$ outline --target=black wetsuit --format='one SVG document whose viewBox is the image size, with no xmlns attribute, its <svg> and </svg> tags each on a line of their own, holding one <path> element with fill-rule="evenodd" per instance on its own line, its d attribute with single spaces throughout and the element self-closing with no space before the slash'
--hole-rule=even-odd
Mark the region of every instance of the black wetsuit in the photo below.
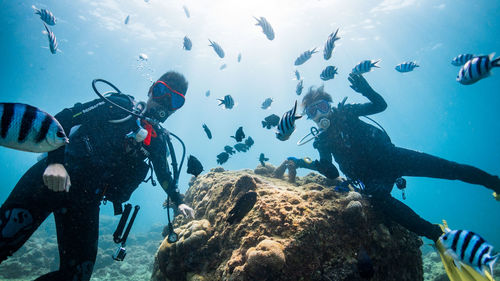
<svg viewBox="0 0 500 281">
<path fill-rule="evenodd" d="M 157 128 L 152 134 L 150 144 L 138 143 L 133 139 L 126 137 L 127 133 L 138 129 L 136 118 L 130 118 L 121 122 L 108 122 L 127 117 L 127 113 L 105 103 L 101 100 L 96 100 L 83 104 L 76 104 L 73 108 L 65 109 L 55 116 L 68 134 L 76 125 L 81 125 L 70 137 L 70 144 L 49 153 L 48 157 L 35 164 L 24 174 L 0 209 L 0 262 L 20 248 L 50 213 L 54 213 L 60 257 L 60 269 L 40 277 L 35 280 L 90 280 L 97 252 L 100 202 L 105 199 L 118 203 L 126 202 L 131 194 L 144 179 L 150 166 L 144 162 L 148 157 L 153 164 L 158 181 L 176 205 L 182 204 L 182 200 L 168 168 L 167 158 L 166 133 Z M 63 163 L 70 176 L 71 184 L 69 192 L 55 192 L 48 189 L 43 183 L 42 174 L 49 163 Z M 132 98 L 124 95 L 110 96 L 111 101 L 131 110 L 133 106 Z"/>
<path fill-rule="evenodd" d="M 379 94 L 372 90 L 364 96 L 371 101 L 363 104 L 340 104 L 332 109 L 329 119 L 331 126 L 315 140 L 314 147 L 319 151 L 320 159 L 311 163 L 308 167 L 318 171 L 329 178 L 335 178 L 339 176 L 339 172 L 332 163 L 332 154 L 341 171 L 351 180 L 360 181 L 364 184 L 366 192 L 371 195 L 373 205 L 383 211 L 386 216 L 419 235 L 427 237 L 435 241 L 442 233 L 439 227 L 426 221 L 420 217 L 407 206 L 390 195 L 392 189 L 396 179 L 405 176 L 429 177 L 463 181 L 470 183 L 483 185 L 495 191 L 500 192 L 500 182 L 499 178 L 474 167 L 450 161 L 431 155 L 394 146 L 386 133 L 378 128 L 360 120 L 359 116 L 365 116 L 381 112 L 388 106 Z"/>
</svg>

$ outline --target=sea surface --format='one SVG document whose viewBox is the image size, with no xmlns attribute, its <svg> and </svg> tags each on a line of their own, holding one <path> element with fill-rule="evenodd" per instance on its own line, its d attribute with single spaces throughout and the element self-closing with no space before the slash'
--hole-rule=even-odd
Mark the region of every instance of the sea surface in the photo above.
<svg viewBox="0 0 500 281">
<path fill-rule="evenodd" d="M 274 131 L 262 128 L 261 121 L 270 114 L 282 115 L 312 87 L 324 86 L 336 104 L 346 97 L 348 102 L 357 103 L 368 102 L 365 98 L 351 89 L 347 78 L 352 68 L 362 60 L 380 60 L 379 67 L 363 75 L 373 88 L 384 97 L 389 107 L 384 112 L 371 116 L 387 131 L 395 145 L 424 152 L 458 162 L 475 166 L 495 175 L 500 174 L 499 69 L 492 69 L 492 75 L 472 85 L 464 86 L 455 80 L 460 68 L 449 63 L 455 56 L 465 53 L 484 55 L 500 51 L 500 1 L 402 0 L 237 1 L 225 0 L 204 1 L 194 0 L 136 0 L 14 1 L 0 0 L 1 51 L 0 82 L 0 102 L 19 102 L 36 106 L 54 115 L 64 108 L 97 98 L 90 85 L 94 78 L 108 79 L 123 92 L 134 96 L 139 100 L 146 100 L 149 86 L 166 71 L 173 70 L 183 73 L 189 82 L 185 105 L 163 124 L 182 139 L 187 147 L 186 155 L 195 155 L 202 163 L 206 172 L 217 166 L 216 157 L 226 145 L 235 145 L 233 136 L 239 126 L 256 141 L 247 153 L 235 153 L 223 166 L 225 170 L 253 169 L 259 164 L 258 157 L 263 152 L 276 167 L 289 156 L 319 158 L 311 143 L 299 147 L 297 143 L 315 123 L 305 118 L 296 121 L 296 130 L 286 142 L 276 139 Z M 457 181 L 407 177 L 406 200 L 396 188 L 392 193 L 425 219 L 438 224 L 445 218 L 451 228 L 466 229 L 479 233 L 496 248 L 500 248 L 500 205 L 486 188 Z M 144 182 L 133 195 L 130 202 L 142 206 L 132 232 L 137 234 L 150 232 L 153 225 L 166 225 L 168 216 L 162 204 L 166 196 L 160 187 Z M 0 202 L 4 201 L 24 172 L 34 163 L 39 155 L 0 147 Z M 50 10 L 58 20 L 51 28 L 57 38 L 59 51 L 53 55 L 48 48 L 49 43 L 40 17 L 33 12 L 32 5 Z M 338 36 L 331 60 L 323 60 L 323 47 L 329 35 L 339 28 Z M 274 28 L 275 40 L 268 40 L 253 17 L 265 17 Z M 415 60 L 420 67 L 408 73 L 399 73 L 393 68 L 399 63 Z M 314 48 L 320 51 L 303 65 L 295 66 L 294 61 L 301 53 Z M 328 65 L 337 66 L 338 73 L 333 80 L 322 81 L 319 74 Z M 179 184 L 180 192 L 186 192 L 190 177 L 183 166 Z M 237 104 L 231 109 L 222 108 L 218 100 L 229 94 Z M 299 71 L 304 83 L 303 95 L 296 95 L 295 69 Z M 225 50 L 225 57 L 220 59 L 209 45 L 209 39 L 216 42 Z M 193 45 L 191 51 L 183 50 L 183 36 L 189 36 Z M 103 216 L 112 216 L 112 203 L 101 207 Z M 260 105 L 268 96 L 274 99 L 270 108 L 263 110 Z M 209 140 L 202 129 L 204 122 L 211 130 L 214 139 Z M 181 144 L 174 143 L 178 155 L 182 154 Z M 140 54 L 147 54 L 147 60 L 141 59 Z M 46 231 L 53 233 L 50 222 Z M 299 176 L 309 173 L 300 169 Z M 189 10 L 189 18 L 182 7 Z M 241 63 L 236 59 L 241 52 Z"/>
</svg>

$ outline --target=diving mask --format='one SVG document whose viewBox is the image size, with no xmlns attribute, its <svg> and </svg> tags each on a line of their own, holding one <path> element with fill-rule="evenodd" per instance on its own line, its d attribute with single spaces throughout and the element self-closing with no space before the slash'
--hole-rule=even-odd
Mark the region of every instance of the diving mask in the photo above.
<svg viewBox="0 0 500 281">
<path fill-rule="evenodd" d="M 313 118 L 317 116 L 318 111 L 323 114 L 327 114 L 330 110 L 331 109 L 330 104 L 328 101 L 324 100 L 320 100 L 310 105 L 305 108 L 305 112 L 309 120 L 310 119 L 315 119 Z"/>
<path fill-rule="evenodd" d="M 163 81 L 159 80 L 153 84 L 151 92 L 151 97 L 156 100 L 161 99 L 163 99 L 169 97 L 170 99 L 170 105 L 172 110 L 176 110 L 183 106 L 185 99 L 184 95 L 178 92 L 173 89 Z"/>
</svg>

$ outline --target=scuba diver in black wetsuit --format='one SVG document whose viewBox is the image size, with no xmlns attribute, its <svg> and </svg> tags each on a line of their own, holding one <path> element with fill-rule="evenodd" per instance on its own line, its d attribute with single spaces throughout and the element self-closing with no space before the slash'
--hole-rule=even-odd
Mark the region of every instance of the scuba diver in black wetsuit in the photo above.
<svg viewBox="0 0 500 281">
<path fill-rule="evenodd" d="M 73 108 L 66 108 L 55 116 L 67 133 L 71 131 L 69 144 L 49 153 L 47 157 L 39 161 L 24 174 L 0 209 L 0 263 L 20 248 L 47 217 L 50 213 L 54 213 L 60 257 L 60 267 L 58 271 L 51 272 L 35 280 L 90 280 L 97 252 L 100 202 L 106 199 L 114 203 L 115 213 L 120 213 L 121 203 L 127 201 L 132 193 L 145 178 L 152 164 L 158 180 L 172 201 L 185 216 L 194 217 L 193 209 L 183 203 L 177 187 L 178 170 L 173 163 L 174 175 L 169 170 L 167 159 L 168 151 L 172 156 L 172 162 L 175 158 L 170 138 L 170 134 L 159 125 L 184 104 L 188 84 L 183 75 L 176 72 L 167 72 L 149 88 L 147 103 L 134 101 L 133 97 L 123 94 L 108 82 L 117 92 L 103 98 L 93 84 L 95 90 L 102 98 L 84 104 L 78 103 Z M 149 164 L 144 161 L 149 158 Z"/>
<path fill-rule="evenodd" d="M 345 99 L 336 107 L 331 107 L 332 99 L 328 93 L 324 92 L 323 87 L 316 89 L 310 89 L 303 99 L 302 104 L 309 119 L 313 120 L 319 127 L 315 135 L 314 147 L 319 151 L 320 160 L 308 161 L 292 157 L 288 158 L 297 167 L 313 169 L 319 172 L 328 178 L 334 179 L 339 176 L 338 170 L 332 163 L 332 154 L 340 169 L 351 181 L 364 184 L 364 191 L 371 196 L 372 205 L 384 212 L 386 216 L 415 233 L 435 241 L 441 236 L 442 232 L 439 226 L 424 220 L 403 203 L 392 197 L 390 193 L 397 179 L 404 176 L 429 177 L 463 181 L 484 186 L 500 194 L 500 179 L 472 166 L 456 163 L 431 155 L 398 147 L 393 144 L 386 132 L 360 120 L 359 117 L 379 113 L 386 109 L 387 105 L 382 96 L 375 92 L 361 75 L 350 74 L 351 88 L 371 101 L 363 104 L 345 104 Z"/>
</svg>

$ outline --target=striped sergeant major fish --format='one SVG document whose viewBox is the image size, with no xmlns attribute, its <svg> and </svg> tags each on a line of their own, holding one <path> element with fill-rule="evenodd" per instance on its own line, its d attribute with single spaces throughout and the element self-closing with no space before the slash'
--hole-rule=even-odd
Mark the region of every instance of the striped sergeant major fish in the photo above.
<svg viewBox="0 0 500 281">
<path fill-rule="evenodd" d="M 362 74 L 371 71 L 373 67 L 375 67 L 379 68 L 380 67 L 376 64 L 381 61 L 380 60 L 380 59 L 375 61 L 373 60 L 366 60 L 362 61 L 355 66 L 352 70 L 352 73 L 355 74 Z"/>
<path fill-rule="evenodd" d="M 254 17 L 257 21 L 256 25 L 260 25 L 262 28 L 263 33 L 266 35 L 267 39 L 272 40 L 275 38 L 274 30 L 273 29 L 269 22 L 267 21 L 265 17 L 260 17 L 260 19 L 255 17 Z"/>
<path fill-rule="evenodd" d="M 395 69 L 399 72 L 403 73 L 413 71 L 415 67 L 419 67 L 419 65 L 414 62 L 406 62 L 396 65 Z"/>
<path fill-rule="evenodd" d="M 303 116 L 299 115 L 296 115 L 297 105 L 297 101 L 295 101 L 294 107 L 283 115 L 278 124 L 277 129 L 276 136 L 279 140 L 284 141 L 288 140 L 291 135 L 295 129 L 295 120 L 299 119 Z"/>
<path fill-rule="evenodd" d="M 209 38 L 210 45 L 209 46 L 213 47 L 213 48 L 216 53 L 220 58 L 224 58 L 225 54 L 223 50 L 219 44 L 218 45 L 215 41 L 211 41 Z"/>
<path fill-rule="evenodd" d="M 36 152 L 48 152 L 56 149 L 68 143 L 69 141 L 60 123 L 51 115 L 35 107 L 26 104 L 16 103 L 0 103 L 0 115 L 1 119 L 0 126 L 0 145 L 11 148 L 23 151 Z"/>
<path fill-rule="evenodd" d="M 329 60 L 331 58 L 332 52 L 335 46 L 335 41 L 340 39 L 340 37 L 337 37 L 337 36 L 339 29 L 339 27 L 335 32 L 330 34 L 325 44 L 325 46 L 323 50 L 324 52 L 324 58 L 325 60 Z"/>
<path fill-rule="evenodd" d="M 46 9 L 39 9 L 35 7 L 37 6 L 32 5 L 33 10 L 34 8 L 35 14 L 41 15 L 40 16 L 40 18 L 47 24 L 51 26 L 55 25 L 56 24 L 56 20 L 55 16 L 51 12 Z"/>
<path fill-rule="evenodd" d="M 320 78 L 324 81 L 326 81 L 334 78 L 335 74 L 337 74 L 337 68 L 334 66 L 327 66 L 322 72 L 320 75 Z"/>
<path fill-rule="evenodd" d="M 183 43 L 183 48 L 188 51 L 192 49 L 192 42 L 186 35 L 183 40 L 184 40 Z"/>
<path fill-rule="evenodd" d="M 474 54 L 461 54 L 451 60 L 451 64 L 457 66 L 461 66 L 465 64 L 468 61 L 477 56 L 473 55 Z"/>
<path fill-rule="evenodd" d="M 473 232 L 465 230 L 451 230 L 446 227 L 445 232 L 439 239 L 445 248 L 447 254 L 455 260 L 455 263 L 461 262 L 471 266 L 475 270 L 484 276 L 483 267 L 488 266 L 492 274 L 494 264 L 500 256 L 500 253 L 491 257 L 491 252 L 493 247 L 477 234 Z"/>
<path fill-rule="evenodd" d="M 297 85 L 296 88 L 296 93 L 297 95 L 301 95 L 303 88 L 303 80 L 300 80 Z"/>
<path fill-rule="evenodd" d="M 128 24 L 130 19 L 130 15 L 127 15 L 126 20 L 125 18 L 124 24 L 127 25 Z"/>
<path fill-rule="evenodd" d="M 490 70 L 494 67 L 500 67 L 500 58 L 493 59 L 494 54 L 493 53 L 487 56 L 478 56 L 473 58 L 465 63 L 461 68 L 459 72 L 456 80 L 460 83 L 464 85 L 469 85 L 474 83 L 478 81 L 483 78 L 490 76 Z"/>
<path fill-rule="evenodd" d="M 315 48 L 311 50 L 308 50 L 304 52 L 295 60 L 294 65 L 299 66 L 297 65 L 301 65 L 311 58 L 312 54 L 317 53 L 316 48 Z"/>
<path fill-rule="evenodd" d="M 219 102 L 219 106 L 223 104 L 226 109 L 232 109 L 234 106 L 234 101 L 231 95 L 227 95 L 222 99 L 218 99 L 220 103 Z"/>
<path fill-rule="evenodd" d="M 44 22 L 44 25 L 48 35 L 49 44 L 49 48 L 52 54 L 56 54 L 57 52 L 58 45 L 57 40 L 54 34 Z"/>
</svg>

